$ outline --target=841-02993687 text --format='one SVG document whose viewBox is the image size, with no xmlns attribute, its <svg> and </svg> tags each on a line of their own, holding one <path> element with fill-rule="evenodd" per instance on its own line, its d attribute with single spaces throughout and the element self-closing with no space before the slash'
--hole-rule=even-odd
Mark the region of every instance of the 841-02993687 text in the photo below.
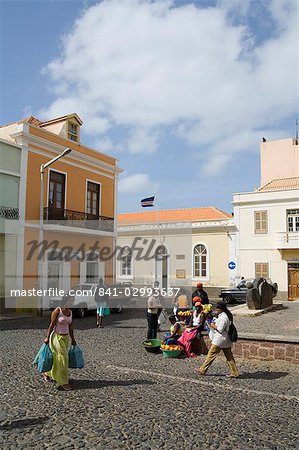
<svg viewBox="0 0 299 450">
<path fill-rule="evenodd" d="M 170 288 L 166 289 L 162 288 L 163 289 L 148 287 L 143 287 L 139 288 L 135 287 L 123 287 L 122 289 L 112 288 L 106 288 L 102 287 L 104 288 L 99 288 L 98 293 L 99 296 L 118 297 L 130 297 L 128 298 L 137 297 L 148 297 L 152 295 L 157 296 L 169 297 L 173 297 L 177 295 L 180 289 L 176 287 L 177 288 Z"/>
</svg>

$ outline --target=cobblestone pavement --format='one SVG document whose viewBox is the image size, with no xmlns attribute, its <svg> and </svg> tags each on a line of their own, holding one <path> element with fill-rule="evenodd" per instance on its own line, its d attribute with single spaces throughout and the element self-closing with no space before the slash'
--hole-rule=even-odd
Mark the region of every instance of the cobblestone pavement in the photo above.
<svg viewBox="0 0 299 450">
<path fill-rule="evenodd" d="M 235 316 L 234 321 L 239 331 L 245 333 L 254 333 L 271 335 L 292 336 L 299 336 L 299 302 L 284 302 L 281 309 L 272 311 L 262 315 L 249 318 L 245 316 Z M 233 310 L 233 307 L 229 309 Z"/>
<path fill-rule="evenodd" d="M 84 352 L 86 367 L 82 370 L 71 370 L 71 376 L 74 390 L 70 392 L 57 391 L 52 383 L 44 384 L 31 363 L 44 337 L 48 318 L 31 318 L 1 322 L 1 352 L 2 370 L 1 383 L 2 409 L 0 419 L 2 434 L 0 445 L 2 449 L 101 449 L 105 450 L 124 449 L 200 449 L 204 450 L 293 449 L 297 448 L 298 380 L 298 368 L 284 363 L 277 363 L 237 360 L 242 377 L 232 381 L 223 376 L 228 370 L 222 357 L 214 363 L 206 377 L 199 378 L 194 371 L 203 359 L 165 359 L 160 355 L 147 354 L 141 345 L 146 332 L 146 326 L 142 311 L 126 311 L 119 315 L 111 315 L 107 320 L 108 326 L 103 329 L 94 328 L 95 318 L 91 316 L 75 322 L 77 340 Z"/>
</svg>

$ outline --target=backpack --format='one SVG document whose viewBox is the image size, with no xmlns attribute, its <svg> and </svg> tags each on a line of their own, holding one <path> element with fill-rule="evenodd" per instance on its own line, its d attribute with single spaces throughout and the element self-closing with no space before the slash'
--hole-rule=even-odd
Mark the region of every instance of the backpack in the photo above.
<svg viewBox="0 0 299 450">
<path fill-rule="evenodd" d="M 232 342 L 237 342 L 238 338 L 238 333 L 236 328 L 233 322 L 231 322 L 229 326 L 228 333 L 229 337 Z"/>
</svg>

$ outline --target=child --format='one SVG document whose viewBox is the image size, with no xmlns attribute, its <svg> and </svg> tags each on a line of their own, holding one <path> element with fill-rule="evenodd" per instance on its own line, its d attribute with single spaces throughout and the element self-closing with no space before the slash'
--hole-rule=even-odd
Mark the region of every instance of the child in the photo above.
<svg viewBox="0 0 299 450">
<path fill-rule="evenodd" d="M 175 315 L 171 315 L 169 318 L 169 321 L 171 325 L 170 329 L 170 333 L 166 333 L 166 337 L 164 341 L 167 344 L 177 344 L 177 341 L 182 334 L 182 329 L 181 325 L 176 319 Z"/>
</svg>

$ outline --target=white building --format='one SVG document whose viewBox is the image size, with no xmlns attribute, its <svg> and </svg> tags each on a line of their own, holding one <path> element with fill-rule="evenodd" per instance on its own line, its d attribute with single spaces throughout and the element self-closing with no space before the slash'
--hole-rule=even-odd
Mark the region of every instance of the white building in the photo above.
<svg viewBox="0 0 299 450">
<path fill-rule="evenodd" d="M 119 214 L 118 219 L 118 232 L 117 245 L 123 249 L 122 257 L 117 263 L 116 273 L 118 282 L 129 281 L 138 286 L 150 286 L 156 280 L 160 281 L 160 286 L 166 289 L 170 287 L 181 286 L 194 286 L 201 281 L 205 287 L 223 287 L 233 283 L 236 276 L 235 271 L 228 268 L 228 264 L 235 254 L 235 237 L 236 229 L 231 215 L 212 207 L 206 208 L 191 208 L 175 210 L 150 211 L 135 213 Z M 162 249 L 162 254 L 169 256 L 158 262 L 154 257 L 146 258 L 137 258 L 138 249 L 131 251 L 135 239 L 137 248 L 143 248 L 143 255 L 152 247 L 149 253 L 152 257 L 158 248 Z"/>
<path fill-rule="evenodd" d="M 280 295 L 291 300 L 299 298 L 299 159 L 298 142 L 294 139 L 287 139 L 283 140 L 261 143 L 261 187 L 253 192 L 233 194 L 234 217 L 237 229 L 236 246 L 236 258 L 238 275 L 247 278 L 262 276 L 278 283 Z"/>
</svg>

